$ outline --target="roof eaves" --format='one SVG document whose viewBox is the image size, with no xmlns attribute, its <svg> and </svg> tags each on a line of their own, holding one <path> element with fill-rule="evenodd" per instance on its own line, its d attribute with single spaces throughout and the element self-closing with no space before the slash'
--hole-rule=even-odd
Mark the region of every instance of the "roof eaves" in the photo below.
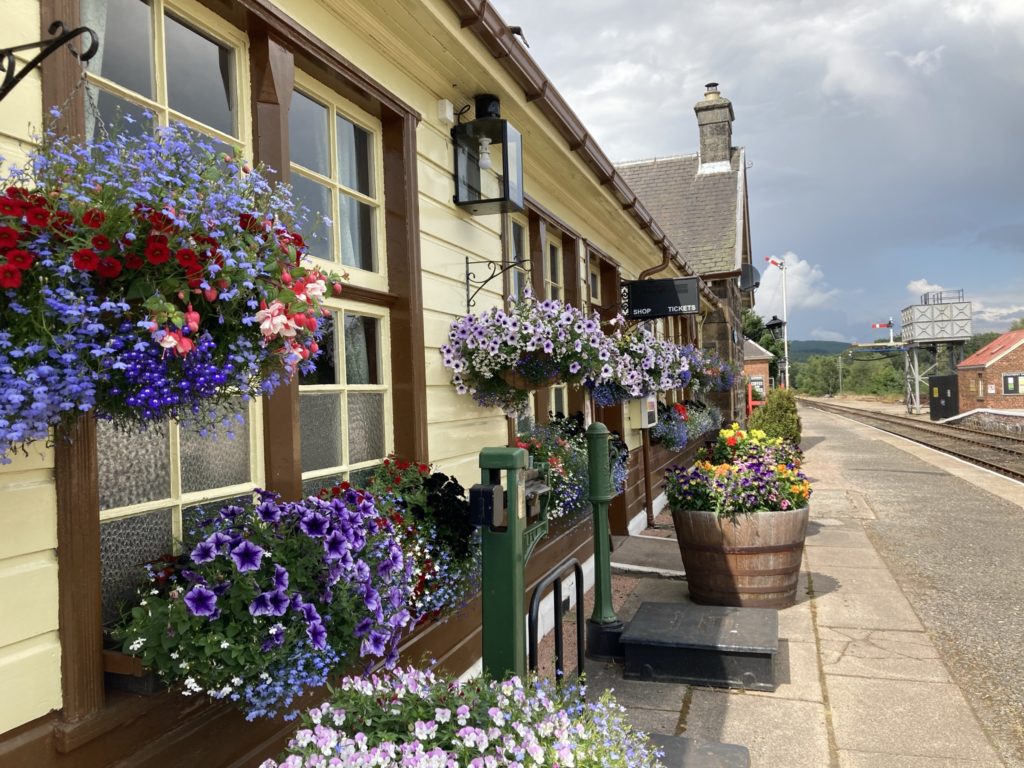
<svg viewBox="0 0 1024 768">
<path fill-rule="evenodd" d="M 448 0 L 448 4 L 459 18 L 461 26 L 470 28 L 495 59 L 497 59 L 523 89 L 528 102 L 536 102 L 539 109 L 568 143 L 570 151 L 578 152 L 584 163 L 594 172 L 602 186 L 608 186 L 612 193 L 647 233 L 656 246 L 673 254 L 684 274 L 698 277 L 701 293 L 714 308 L 720 306 L 719 299 L 707 284 L 679 255 L 678 251 L 628 185 L 605 154 L 588 133 L 581 121 L 519 41 L 512 34 L 506 22 L 488 0 Z"/>
</svg>

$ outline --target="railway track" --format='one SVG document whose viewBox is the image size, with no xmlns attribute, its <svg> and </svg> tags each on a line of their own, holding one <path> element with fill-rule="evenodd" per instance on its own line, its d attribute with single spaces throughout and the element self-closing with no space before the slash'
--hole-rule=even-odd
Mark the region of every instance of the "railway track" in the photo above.
<svg viewBox="0 0 1024 768">
<path fill-rule="evenodd" d="M 913 441 L 1024 482 L 1024 438 L 972 428 L 918 421 L 905 416 L 899 416 L 813 400 L 799 398 L 798 402 L 803 406 L 841 415 Z"/>
</svg>

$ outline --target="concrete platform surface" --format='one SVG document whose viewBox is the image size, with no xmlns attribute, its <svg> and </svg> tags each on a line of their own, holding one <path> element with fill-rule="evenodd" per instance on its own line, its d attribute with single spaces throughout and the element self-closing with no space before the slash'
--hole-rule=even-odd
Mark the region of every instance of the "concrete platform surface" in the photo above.
<svg viewBox="0 0 1024 768">
<path fill-rule="evenodd" d="M 1022 569 L 1008 566 L 1024 535 L 1024 487 L 835 416 L 803 408 L 805 470 L 813 479 L 814 492 L 797 605 L 779 611 L 779 649 L 776 659 L 777 690 L 770 692 L 718 689 L 685 684 L 623 679 L 621 665 L 587 663 L 590 690 L 612 688 L 635 724 L 653 733 L 746 747 L 753 768 L 1024 768 L 1024 714 L 1019 673 L 1024 622 Z M 617 615 L 627 622 L 644 602 L 682 603 L 689 600 L 676 541 L 662 530 L 659 537 L 640 535 L 621 541 L 612 555 L 613 574 L 629 574 L 636 584 Z M 958 584 L 956 548 L 970 558 L 965 564 L 989 576 L 987 593 Z M 973 542 L 997 515 L 1002 527 L 988 533 L 997 563 L 988 562 Z M 954 554 L 930 559 L 940 535 Z M 952 615 L 950 595 L 961 595 L 962 622 Z M 919 518 L 926 513 L 934 536 L 921 537 Z"/>
</svg>

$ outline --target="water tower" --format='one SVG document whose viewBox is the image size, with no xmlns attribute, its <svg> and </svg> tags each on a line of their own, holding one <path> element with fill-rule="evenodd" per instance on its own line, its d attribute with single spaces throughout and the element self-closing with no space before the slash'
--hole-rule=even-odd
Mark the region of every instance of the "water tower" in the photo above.
<svg viewBox="0 0 1024 768">
<path fill-rule="evenodd" d="M 938 367 L 940 349 L 948 350 L 948 373 L 954 373 L 957 365 L 963 358 L 964 343 L 972 337 L 972 303 L 964 300 L 963 289 L 927 293 L 922 296 L 919 304 L 904 308 L 901 313 L 902 327 L 902 339 L 905 351 L 908 413 L 921 413 L 920 396 L 920 385 L 926 382 L 925 376 Z M 919 352 L 921 348 L 931 350 L 935 356 L 935 361 L 925 372 L 920 369 Z"/>
</svg>

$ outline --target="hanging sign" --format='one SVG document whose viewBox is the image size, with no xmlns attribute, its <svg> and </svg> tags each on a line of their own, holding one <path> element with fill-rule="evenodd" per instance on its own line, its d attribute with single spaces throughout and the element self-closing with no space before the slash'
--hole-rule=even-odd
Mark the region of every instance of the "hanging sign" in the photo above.
<svg viewBox="0 0 1024 768">
<path fill-rule="evenodd" d="M 642 320 L 692 314 L 696 314 L 699 310 L 698 277 L 650 280 L 624 281 L 621 285 L 621 307 L 623 315 L 628 319 L 638 319 Z"/>
</svg>

